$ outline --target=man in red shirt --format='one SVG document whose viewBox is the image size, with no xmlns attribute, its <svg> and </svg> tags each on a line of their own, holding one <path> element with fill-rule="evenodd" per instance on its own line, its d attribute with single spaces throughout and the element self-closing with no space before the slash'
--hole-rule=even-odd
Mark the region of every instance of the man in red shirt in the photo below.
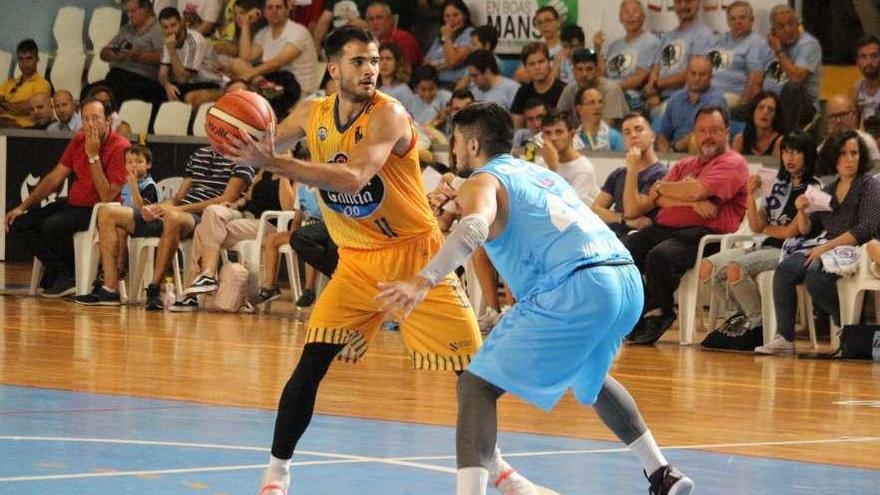
<svg viewBox="0 0 880 495">
<path fill-rule="evenodd" d="M 673 295 L 683 274 L 694 265 L 700 239 L 707 234 L 735 233 L 741 223 L 746 210 L 746 185 L 748 177 L 748 168 L 744 157 L 728 148 L 728 118 L 725 110 L 716 106 L 707 106 L 698 111 L 695 120 L 695 132 L 699 156 L 686 158 L 676 163 L 663 180 L 656 182 L 647 197 L 640 198 L 646 207 L 655 206 L 659 209 L 654 225 L 624 238 L 624 242 L 645 277 L 646 296 L 643 317 L 628 338 L 632 343 L 653 344 L 676 320 Z"/>
<path fill-rule="evenodd" d="M 405 58 L 412 68 L 421 65 L 422 57 L 421 49 L 418 42 L 412 34 L 396 27 L 391 9 L 388 4 L 378 1 L 370 4 L 366 10 L 366 18 L 370 31 L 380 44 L 385 42 L 397 44 L 401 49 Z"/>
<path fill-rule="evenodd" d="M 44 273 L 41 282 L 44 297 L 62 297 L 75 293 L 73 234 L 88 229 L 93 205 L 97 203 L 118 200 L 119 194 L 126 181 L 127 172 L 125 167 L 124 152 L 130 145 L 127 139 L 111 130 L 111 108 L 100 100 L 86 99 L 81 111 L 83 128 L 69 143 L 56 167 L 43 178 L 20 205 L 8 212 L 5 219 L 7 232 L 15 234 L 44 265 Z M 69 189 L 67 200 L 59 200 L 40 208 L 41 201 L 59 189 L 72 171 L 75 179 Z"/>
</svg>

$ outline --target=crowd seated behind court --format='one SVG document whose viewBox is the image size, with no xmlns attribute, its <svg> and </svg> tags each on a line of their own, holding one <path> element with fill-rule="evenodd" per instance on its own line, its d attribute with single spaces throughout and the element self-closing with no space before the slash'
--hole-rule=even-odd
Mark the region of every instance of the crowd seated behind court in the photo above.
<svg viewBox="0 0 880 495">
<path fill-rule="evenodd" d="M 880 116 L 880 39 L 868 33 L 853 47 L 859 78 L 849 92 L 820 101 L 822 46 L 801 24 L 796 12 L 785 3 L 773 7 L 766 18 L 770 33 L 758 34 L 756 14 L 748 1 L 738 0 L 726 6 L 727 32 L 715 32 L 701 20 L 702 0 L 675 1 L 676 27 L 658 37 L 647 30 L 645 1 L 622 0 L 617 17 L 625 35 L 613 40 L 567 21 L 552 5 L 539 8 L 533 17 L 539 38 L 523 46 L 516 62 L 497 53 L 498 33 L 491 25 L 475 26 L 468 5 L 461 0 L 359 1 L 344 10 L 334 0 L 316 0 L 305 6 L 290 0 L 207 0 L 196 9 L 177 10 L 177 1 L 122 0 L 124 23 L 106 47 L 95 47 L 96 57 L 110 65 L 106 79 L 92 84 L 82 80 L 82 94 L 74 94 L 37 72 L 40 50 L 34 40 L 21 40 L 14 52 L 20 74 L 0 85 L 0 127 L 77 132 L 58 170 L 72 169 L 87 195 L 64 207 L 65 214 L 142 189 L 144 175 L 127 168 L 127 159 L 115 151 L 99 174 L 91 158 L 104 155 L 107 138 L 115 148 L 132 129 L 119 115 L 120 106 L 131 99 L 146 99 L 156 110 L 164 101 L 182 101 L 192 106 L 191 125 L 199 105 L 209 105 L 227 91 L 245 88 L 266 96 L 281 120 L 303 99 L 333 94 L 336 90 L 322 59 L 320 43 L 333 28 L 352 24 L 371 31 L 380 44 L 377 87 L 399 99 L 418 125 L 422 160 L 446 173 L 451 116 L 468 102 L 490 100 L 510 110 L 517 131 L 513 154 L 556 170 L 576 186 L 581 199 L 617 233 L 633 253 L 646 278 L 649 304 L 630 341 L 652 344 L 677 318 L 671 297 L 685 271 L 694 266 L 697 245 L 704 234 L 736 232 L 742 226 L 763 237 L 755 248 L 704 257 L 698 275 L 714 294 L 736 309 L 720 327 L 729 331 L 760 326 L 755 280 L 759 272 L 776 269 L 774 292 L 779 336 L 758 352 L 789 355 L 793 328 L 789 288 L 804 282 L 820 308 L 840 324 L 832 277 L 790 269 L 788 257 L 776 265 L 770 262 L 792 238 L 816 243 L 791 255 L 815 258 L 838 246 L 867 244 L 875 261 L 880 261 L 874 178 L 868 172 L 880 157 L 877 144 Z M 148 306 L 159 308 L 158 291 L 173 244 L 196 234 L 194 272 L 187 275 L 192 295 L 216 287 L 218 248 L 257 234 L 239 210 L 257 212 L 279 207 L 302 210 L 307 189 L 280 179 L 226 167 L 223 178 L 192 171 L 176 198 L 103 214 L 102 259 L 106 264 L 92 294 L 77 299 L 84 304 L 118 299 L 120 232 L 144 234 L 154 207 L 185 213 L 149 235 L 169 236 L 149 288 Z M 64 241 L 54 250 L 33 253 L 51 260 L 43 284 L 46 295 L 70 294 L 72 245 Z M 801 197 L 809 184 L 822 184 L 832 199 L 832 213 L 809 213 Z M 597 177 L 592 163 L 581 154 L 616 153 L 620 164 L 608 177 Z M 778 166 L 777 177 L 749 172 L 741 155 L 771 157 Z M 274 281 L 252 300 L 260 306 L 278 295 Z M 186 189 L 199 180 L 210 182 L 211 197 L 195 195 Z M 664 163 L 657 153 L 686 153 L 682 161 Z M 274 246 L 286 244 L 287 233 L 268 232 Z M 52 174 L 36 192 L 48 193 L 57 182 Z M 198 307 L 191 296 L 178 301 L 178 310 Z M 311 233 L 318 209 L 310 209 L 313 220 L 297 219 Z M 26 223 L 35 239 L 44 219 Z M 97 101 L 107 103 L 91 106 L 88 123 L 81 102 Z M 497 315 L 502 307 L 493 293 L 488 307 Z M 98 137 L 88 135 L 96 124 L 101 130 Z"/>
</svg>

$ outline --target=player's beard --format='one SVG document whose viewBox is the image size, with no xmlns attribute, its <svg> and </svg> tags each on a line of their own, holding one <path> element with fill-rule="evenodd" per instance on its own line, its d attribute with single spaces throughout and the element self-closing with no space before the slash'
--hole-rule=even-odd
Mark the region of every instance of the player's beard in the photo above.
<svg viewBox="0 0 880 495">
<path fill-rule="evenodd" d="M 363 103 L 372 98 L 376 90 L 376 83 L 375 81 L 369 90 L 364 89 L 361 85 L 360 81 L 358 81 L 353 84 L 346 84 L 345 82 L 341 82 L 340 87 L 340 92 L 350 101 L 357 103 Z"/>
</svg>

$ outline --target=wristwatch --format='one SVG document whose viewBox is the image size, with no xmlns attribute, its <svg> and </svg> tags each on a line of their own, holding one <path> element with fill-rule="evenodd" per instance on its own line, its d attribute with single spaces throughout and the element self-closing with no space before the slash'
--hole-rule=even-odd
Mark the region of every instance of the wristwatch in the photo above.
<svg viewBox="0 0 880 495">
<path fill-rule="evenodd" d="M 100 162 L 100 156 L 98 155 L 94 157 L 88 157 L 88 162 L 91 166 Z"/>
</svg>

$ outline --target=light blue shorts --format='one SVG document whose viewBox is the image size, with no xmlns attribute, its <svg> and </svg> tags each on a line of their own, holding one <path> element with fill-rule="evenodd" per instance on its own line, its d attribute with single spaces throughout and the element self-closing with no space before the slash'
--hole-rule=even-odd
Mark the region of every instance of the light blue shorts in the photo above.
<svg viewBox="0 0 880 495">
<path fill-rule="evenodd" d="M 470 364 L 468 371 L 503 389 L 545 410 L 551 410 L 570 387 L 579 402 L 589 405 L 594 403 L 625 336 L 630 332 L 640 317 L 644 295 L 640 274 L 634 265 L 594 266 L 576 271 L 557 287 L 537 292 L 516 304 L 503 316 Z"/>
</svg>

